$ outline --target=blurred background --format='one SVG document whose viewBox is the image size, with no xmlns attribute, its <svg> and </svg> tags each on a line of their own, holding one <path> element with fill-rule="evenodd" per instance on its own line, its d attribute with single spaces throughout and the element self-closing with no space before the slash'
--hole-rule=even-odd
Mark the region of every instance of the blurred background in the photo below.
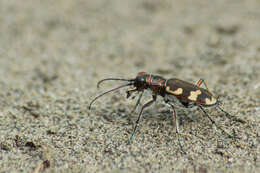
<svg viewBox="0 0 260 173">
<path fill-rule="evenodd" d="M 58 172 L 115 171 L 123 170 L 141 172 L 160 171 L 164 172 L 197 170 L 214 172 L 229 169 L 240 172 L 253 172 L 259 170 L 259 159 L 260 149 L 259 145 L 260 91 L 260 33 L 260 0 L 223 0 L 213 1 L 199 0 L 195 1 L 189 0 L 176 1 L 170 0 L 133 0 L 129 1 L 113 0 L 80 0 L 68 1 L 57 0 L 33 1 L 1 0 L 0 5 L 0 139 L 1 144 L 0 157 L 0 170 L 15 172 L 30 172 L 36 169 Z M 126 101 L 124 91 L 108 95 L 98 101 L 91 112 L 87 107 L 88 103 L 99 93 L 111 87 L 118 86 L 118 82 L 110 82 L 98 90 L 95 84 L 102 78 L 113 77 L 134 78 L 139 71 L 162 75 L 166 78 L 177 78 L 194 83 L 201 78 L 205 78 L 211 91 L 223 101 L 226 110 L 247 121 L 247 125 L 239 124 L 234 125 L 222 115 L 214 110 L 209 110 L 219 124 L 226 125 L 229 131 L 239 131 L 243 139 L 249 139 L 241 145 L 222 141 L 224 137 L 198 112 L 191 116 L 190 120 L 185 119 L 187 113 L 180 113 L 183 120 L 180 130 L 186 133 L 198 133 L 202 136 L 210 136 L 201 141 L 197 137 L 184 142 L 188 156 L 181 156 L 177 143 L 174 128 L 170 120 L 170 111 L 159 103 L 154 107 L 149 109 L 137 132 L 136 143 L 130 146 L 125 145 L 137 117 L 136 113 L 129 118 L 123 118 L 129 114 L 136 101 Z M 43 161 L 49 160 L 49 166 Z M 150 100 L 149 93 L 146 98 Z M 160 113 L 161 108 L 165 113 Z"/>
</svg>

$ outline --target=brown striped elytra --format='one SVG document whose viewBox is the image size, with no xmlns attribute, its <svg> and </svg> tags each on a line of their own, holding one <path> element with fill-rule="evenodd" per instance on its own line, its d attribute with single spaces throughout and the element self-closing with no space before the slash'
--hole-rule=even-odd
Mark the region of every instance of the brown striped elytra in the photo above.
<svg viewBox="0 0 260 173">
<path fill-rule="evenodd" d="M 207 90 L 198 86 L 187 82 L 182 80 L 176 79 L 168 79 L 165 84 L 167 94 L 171 94 L 184 101 L 189 102 L 195 102 L 196 105 L 208 106 L 212 106 L 216 104 L 217 104 L 217 99 Z"/>
<path fill-rule="evenodd" d="M 102 82 L 111 80 L 112 81 L 118 80 L 119 81 L 123 81 L 128 82 L 120 86 L 107 91 L 99 95 L 92 100 L 89 105 L 89 110 L 92 104 L 99 98 L 104 95 L 110 92 L 126 87 L 130 86 L 134 86 L 135 88 L 127 91 L 127 99 L 131 96 L 132 93 L 136 92 L 140 93 L 139 97 L 133 111 L 134 111 L 139 104 L 143 95 L 144 90 L 148 89 L 152 91 L 152 100 L 151 100 L 143 105 L 139 114 L 133 131 L 129 141 L 132 141 L 139 122 L 144 109 L 148 107 L 155 102 L 158 96 L 163 97 L 166 104 L 170 105 L 173 110 L 176 127 L 176 133 L 179 133 L 178 127 L 177 116 L 175 108 L 176 107 L 175 102 L 168 98 L 172 97 L 180 103 L 184 108 L 197 107 L 203 111 L 203 112 L 216 127 L 222 130 L 226 135 L 230 137 L 235 138 L 235 136 L 231 135 L 224 130 L 216 124 L 214 120 L 210 117 L 203 107 L 207 107 L 216 106 L 221 111 L 225 113 L 229 118 L 231 117 L 235 119 L 235 117 L 231 115 L 222 109 L 219 105 L 220 102 L 215 98 L 208 88 L 205 81 L 201 79 L 195 84 L 190 83 L 176 78 L 166 79 L 160 76 L 156 75 L 149 74 L 144 72 L 140 72 L 135 78 L 131 79 L 111 78 L 107 78 L 102 80 L 98 82 L 98 87 Z M 202 83 L 205 85 L 206 89 L 200 87 Z M 182 150 L 182 147 L 179 141 L 180 146 Z"/>
</svg>

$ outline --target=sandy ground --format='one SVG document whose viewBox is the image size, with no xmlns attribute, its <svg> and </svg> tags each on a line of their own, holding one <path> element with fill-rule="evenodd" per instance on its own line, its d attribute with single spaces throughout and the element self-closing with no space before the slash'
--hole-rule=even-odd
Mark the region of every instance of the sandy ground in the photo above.
<svg viewBox="0 0 260 173">
<path fill-rule="evenodd" d="M 256 0 L 235 0 L 223 1 L 190 0 L 174 1 L 141 0 L 121 1 L 93 0 L 55 1 L 51 0 L 35 1 L 1 0 L 0 5 L 0 150 L 0 172 L 148 172 L 260 172 L 260 24 L 260 2 Z M 180 150 L 170 108 L 164 105 L 161 97 L 158 102 L 146 110 L 138 128 L 133 143 L 129 145 L 127 143 L 141 107 L 131 114 L 136 100 L 126 99 L 125 94 L 126 89 L 106 95 L 93 104 L 92 110 L 88 110 L 88 104 L 96 95 L 123 83 L 118 81 L 104 83 L 100 89 L 96 89 L 96 82 L 103 78 L 112 77 L 134 78 L 139 71 L 162 75 L 166 78 L 176 77 L 194 83 L 202 77 L 206 79 L 210 89 L 223 103 L 222 108 L 244 121 L 244 123 L 231 120 L 215 108 L 208 108 L 207 111 L 217 124 L 231 134 L 237 135 L 240 139 L 236 140 L 229 138 L 214 126 L 201 111 L 177 109 L 181 133 L 180 138 L 185 154 Z M 150 93 L 146 93 L 141 105 L 151 98 Z"/>
</svg>

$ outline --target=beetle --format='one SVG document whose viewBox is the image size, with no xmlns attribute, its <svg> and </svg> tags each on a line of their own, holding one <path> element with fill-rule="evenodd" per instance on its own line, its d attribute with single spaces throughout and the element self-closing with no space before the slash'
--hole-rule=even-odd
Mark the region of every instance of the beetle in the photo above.
<svg viewBox="0 0 260 173">
<path fill-rule="evenodd" d="M 89 109 L 91 109 L 92 104 L 99 98 L 108 93 L 114 91 L 118 90 L 122 88 L 130 86 L 134 86 L 135 88 L 131 90 L 126 91 L 127 95 L 126 97 L 129 98 L 133 92 L 139 92 L 140 94 L 133 111 L 134 111 L 139 104 L 144 91 L 148 89 L 152 91 L 152 99 L 143 105 L 140 112 L 131 136 L 129 140 L 130 142 L 134 137 L 135 133 L 144 109 L 152 105 L 156 100 L 158 95 L 159 96 L 163 97 L 166 104 L 170 105 L 173 110 L 174 117 L 176 126 L 176 133 L 179 134 L 177 114 L 175 110 L 176 105 L 186 108 L 199 107 L 209 119 L 216 127 L 224 132 L 228 137 L 234 138 L 234 136 L 230 134 L 216 124 L 216 123 L 209 115 L 205 110 L 204 107 L 210 107 L 215 106 L 223 112 L 230 118 L 235 118 L 220 107 L 220 101 L 210 92 L 204 79 L 199 80 L 196 85 L 179 79 L 174 78 L 166 79 L 158 75 L 154 75 L 143 72 L 139 72 L 135 79 L 108 78 L 101 80 L 97 84 L 98 88 L 102 82 L 111 80 L 113 81 L 117 80 L 120 81 L 124 81 L 129 82 L 120 86 L 107 91 L 97 96 L 91 101 L 89 105 Z M 205 85 L 206 89 L 200 87 L 202 83 Z"/>
</svg>

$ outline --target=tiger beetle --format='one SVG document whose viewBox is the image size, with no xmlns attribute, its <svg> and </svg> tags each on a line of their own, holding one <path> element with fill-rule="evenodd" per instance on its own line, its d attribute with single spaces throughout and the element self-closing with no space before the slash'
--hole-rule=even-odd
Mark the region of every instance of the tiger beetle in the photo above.
<svg viewBox="0 0 260 173">
<path fill-rule="evenodd" d="M 98 88 L 102 82 L 111 80 L 112 81 L 118 80 L 119 81 L 124 81 L 129 82 L 120 86 L 107 91 L 97 96 L 91 101 L 89 105 L 89 109 L 91 109 L 91 105 L 99 98 L 106 94 L 120 89 L 126 87 L 130 86 L 134 86 L 135 88 L 131 90 L 126 91 L 127 95 L 126 97 L 129 98 L 132 93 L 136 92 L 140 93 L 139 97 L 134 108 L 132 112 L 134 112 L 136 108 L 139 104 L 144 91 L 144 90 L 149 89 L 152 91 L 152 99 L 143 105 L 140 112 L 133 131 L 129 141 L 130 142 L 133 140 L 135 133 L 144 109 L 152 105 L 156 100 L 158 95 L 163 97 L 166 104 L 167 104 L 172 108 L 176 127 L 176 132 L 178 137 L 179 145 L 183 151 L 179 138 L 179 128 L 176 110 L 174 107 L 178 105 L 185 108 L 191 108 L 197 106 L 208 118 L 214 125 L 229 137 L 234 138 L 236 136 L 231 135 L 219 126 L 216 123 L 209 115 L 205 110 L 204 107 L 210 107 L 215 106 L 221 111 L 226 114 L 227 118 L 233 118 L 237 120 L 242 122 L 244 120 L 239 120 L 225 111 L 220 107 L 220 101 L 216 98 L 213 95 L 209 90 L 206 83 L 204 79 L 199 80 L 196 85 L 176 78 L 166 79 L 160 76 L 156 75 L 148 74 L 145 72 L 141 72 L 133 79 L 108 78 L 102 80 L 97 83 Z M 206 89 L 200 87 L 202 83 L 205 85 Z"/>
</svg>

